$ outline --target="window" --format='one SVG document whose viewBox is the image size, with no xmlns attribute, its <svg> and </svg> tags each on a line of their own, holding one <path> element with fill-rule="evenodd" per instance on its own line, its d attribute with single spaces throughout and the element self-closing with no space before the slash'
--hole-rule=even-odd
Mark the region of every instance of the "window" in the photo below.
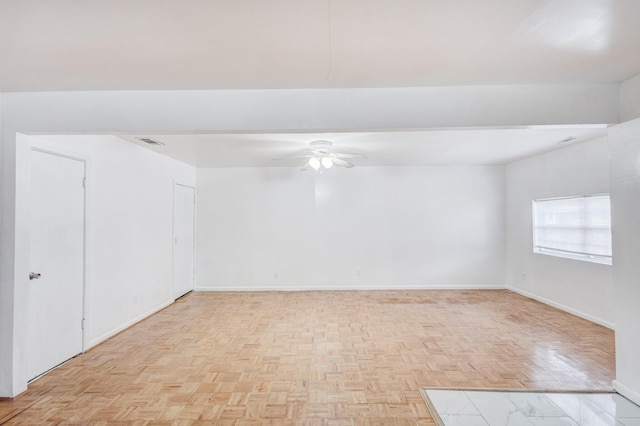
<svg viewBox="0 0 640 426">
<path fill-rule="evenodd" d="M 533 251 L 537 253 L 612 265 L 610 198 L 608 194 L 599 194 L 565 198 L 533 200 L 533 236 L 534 244 Z"/>
</svg>

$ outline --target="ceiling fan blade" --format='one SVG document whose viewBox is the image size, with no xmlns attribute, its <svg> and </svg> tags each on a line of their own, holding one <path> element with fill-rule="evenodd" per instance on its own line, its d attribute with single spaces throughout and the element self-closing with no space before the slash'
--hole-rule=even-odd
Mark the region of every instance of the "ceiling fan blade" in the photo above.
<svg viewBox="0 0 640 426">
<path fill-rule="evenodd" d="M 355 166 L 351 163 L 347 161 L 340 158 L 334 157 L 333 156 L 333 161 L 335 165 L 340 167 L 351 168 Z"/>
<path fill-rule="evenodd" d="M 314 156 L 310 154 L 305 154 L 303 155 L 294 155 L 282 157 L 274 158 L 274 160 L 297 159 L 300 158 L 311 158 Z"/>
<path fill-rule="evenodd" d="M 365 154 L 357 153 L 343 153 L 335 152 L 337 153 L 332 153 L 331 155 L 336 158 L 365 158 L 366 156 Z"/>
<path fill-rule="evenodd" d="M 312 169 L 316 170 L 327 169 L 334 165 L 338 167 L 351 168 L 355 165 L 344 159 L 349 158 L 366 158 L 366 154 L 351 152 L 331 152 L 332 142 L 323 140 L 318 140 L 310 142 L 310 146 L 302 151 L 295 152 L 287 156 L 276 158 L 273 160 L 307 159 L 306 164 L 300 169 L 304 171 Z"/>
<path fill-rule="evenodd" d="M 311 167 L 309 163 L 309 161 L 307 161 L 304 166 L 299 170 L 303 171 L 307 171 L 311 169 Z"/>
</svg>

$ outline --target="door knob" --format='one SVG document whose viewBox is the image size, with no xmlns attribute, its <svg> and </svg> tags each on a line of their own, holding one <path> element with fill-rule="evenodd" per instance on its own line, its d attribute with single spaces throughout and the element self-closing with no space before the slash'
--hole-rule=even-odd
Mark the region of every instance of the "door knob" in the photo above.
<svg viewBox="0 0 640 426">
<path fill-rule="evenodd" d="M 29 280 L 39 279 L 41 276 L 41 274 L 39 273 L 31 272 L 29 275 Z"/>
</svg>

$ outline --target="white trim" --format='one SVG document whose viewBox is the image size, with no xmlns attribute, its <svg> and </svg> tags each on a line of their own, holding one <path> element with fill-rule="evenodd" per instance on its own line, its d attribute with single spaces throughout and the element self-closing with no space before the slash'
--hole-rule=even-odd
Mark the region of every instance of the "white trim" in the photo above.
<svg viewBox="0 0 640 426">
<path fill-rule="evenodd" d="M 189 188 L 196 190 L 196 186 L 189 184 L 183 183 L 175 179 L 173 179 L 174 186 L 175 185 L 181 186 Z"/>
<path fill-rule="evenodd" d="M 175 302 L 172 298 L 171 300 L 167 301 L 138 316 L 127 322 L 108 332 L 101 335 L 94 339 L 89 342 L 87 349 L 91 348 L 115 335 L 152 315 L 169 306 Z"/>
<path fill-rule="evenodd" d="M 617 380 L 613 380 L 612 383 L 613 388 L 620 394 L 631 401 L 640 406 L 640 393 L 631 389 L 623 384 Z"/>
<path fill-rule="evenodd" d="M 545 298 L 511 286 L 506 286 L 506 290 L 507 289 L 514 292 L 526 297 L 533 299 L 550 306 L 564 311 L 582 318 L 595 323 L 603 326 L 612 330 L 615 330 L 615 324 L 609 321 L 604 320 L 583 312 Z"/>
<path fill-rule="evenodd" d="M 33 136 L 26 135 L 29 139 L 29 145 L 31 149 L 41 152 L 66 158 L 73 160 L 85 162 L 89 160 L 90 156 L 84 153 L 79 152 L 60 147 L 47 141 L 45 141 Z"/>
<path fill-rule="evenodd" d="M 581 195 L 567 196 L 558 197 L 544 198 L 535 199 L 532 201 L 536 202 L 539 202 L 559 200 L 564 200 L 582 198 L 599 197 L 606 196 L 610 196 L 610 192 L 606 192 L 604 193 L 598 193 Z"/>
<path fill-rule="evenodd" d="M 198 286 L 193 291 L 213 291 L 226 292 L 230 291 L 239 292 L 268 291 L 318 291 L 357 290 L 503 290 L 506 288 L 501 285 L 394 285 L 366 286 L 342 285 L 305 285 L 301 286 L 218 286 L 214 287 L 210 286 Z"/>
</svg>

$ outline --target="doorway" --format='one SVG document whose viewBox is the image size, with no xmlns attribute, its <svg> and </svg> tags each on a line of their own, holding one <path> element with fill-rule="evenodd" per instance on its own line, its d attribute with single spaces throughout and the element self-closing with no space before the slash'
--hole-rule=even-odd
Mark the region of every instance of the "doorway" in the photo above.
<svg viewBox="0 0 640 426">
<path fill-rule="evenodd" d="M 173 228 L 173 285 L 172 295 L 175 300 L 194 289 L 195 273 L 194 263 L 195 249 L 195 188 L 188 186 L 174 183 Z"/>
<path fill-rule="evenodd" d="M 29 379 L 33 379 L 71 358 L 83 351 L 85 251 L 85 161 L 33 147 L 30 152 L 31 168 L 30 223 L 30 270 L 28 286 L 27 355 L 27 370 Z"/>
</svg>

